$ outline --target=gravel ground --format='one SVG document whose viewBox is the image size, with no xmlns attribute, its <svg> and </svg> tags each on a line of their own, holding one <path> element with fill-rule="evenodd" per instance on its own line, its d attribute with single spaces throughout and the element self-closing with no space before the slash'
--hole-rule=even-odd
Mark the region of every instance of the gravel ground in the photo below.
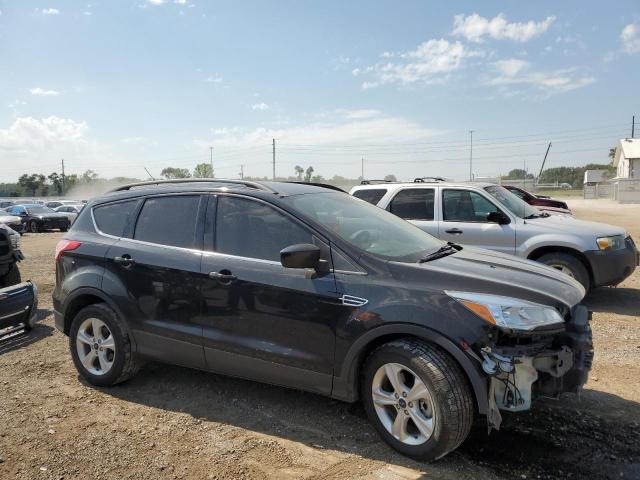
<svg viewBox="0 0 640 480">
<path fill-rule="evenodd" d="M 324 397 L 171 366 L 149 363 L 133 380 L 112 389 L 101 389 L 87 385 L 77 375 L 69 356 L 67 339 L 53 328 L 50 296 L 54 283 L 53 250 L 60 233 L 25 234 L 22 247 L 28 259 L 21 264 L 22 276 L 36 281 L 40 290 L 41 321 L 31 334 L 0 343 L 0 478 L 213 478 L 263 479 L 312 478 L 459 479 L 640 478 L 640 271 L 615 289 L 605 288 L 594 291 L 586 300 L 594 311 L 593 322 L 596 356 L 591 378 L 579 400 L 569 395 L 556 401 L 538 401 L 533 412 L 507 417 L 502 429 L 489 435 L 480 428 L 456 452 L 433 464 L 415 463 L 386 447 L 367 423 L 362 406 L 345 404 Z M 624 226 L 640 241 L 640 205 L 619 205 L 605 201 L 568 200 L 578 217 Z"/>
</svg>

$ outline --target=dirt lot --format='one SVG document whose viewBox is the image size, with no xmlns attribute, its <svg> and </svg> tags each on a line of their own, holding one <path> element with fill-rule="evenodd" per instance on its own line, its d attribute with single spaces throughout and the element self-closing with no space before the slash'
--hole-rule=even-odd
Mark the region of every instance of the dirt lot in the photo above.
<svg viewBox="0 0 640 480">
<path fill-rule="evenodd" d="M 477 430 L 459 450 L 433 464 L 421 464 L 404 458 L 382 444 L 365 419 L 363 408 L 310 394 L 165 365 L 149 364 L 130 382 L 108 390 L 92 387 L 79 380 L 68 353 L 67 338 L 54 330 L 50 296 L 54 284 L 53 251 L 60 233 L 24 235 L 23 248 L 28 258 L 21 266 L 24 277 L 38 282 L 42 320 L 30 335 L 0 344 L 0 478 L 319 478 L 531 479 L 562 478 L 640 478 L 640 270 L 616 289 L 596 289 L 586 300 L 593 310 L 596 357 L 593 372 L 579 402 L 572 395 L 557 401 L 539 401 L 532 413 L 508 417 L 501 431 L 489 435 Z M 619 205 L 602 201 L 568 200 L 578 217 L 624 226 L 640 241 L 640 205 Z"/>
</svg>

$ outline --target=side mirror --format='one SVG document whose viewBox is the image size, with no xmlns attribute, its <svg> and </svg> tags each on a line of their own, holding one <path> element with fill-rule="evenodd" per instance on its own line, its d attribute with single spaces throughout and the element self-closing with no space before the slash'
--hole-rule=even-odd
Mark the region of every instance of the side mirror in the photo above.
<svg viewBox="0 0 640 480">
<path fill-rule="evenodd" d="M 319 247 L 315 245 L 306 243 L 304 244 L 296 244 L 287 247 L 280 251 L 281 264 L 287 268 L 312 268 L 316 269 L 320 263 L 320 256 L 321 252 Z"/>
<path fill-rule="evenodd" d="M 511 222 L 510 218 L 500 211 L 493 211 L 495 212 L 490 212 L 487 217 L 488 222 L 492 223 L 496 223 L 500 225 L 505 225 L 510 223 Z"/>
</svg>

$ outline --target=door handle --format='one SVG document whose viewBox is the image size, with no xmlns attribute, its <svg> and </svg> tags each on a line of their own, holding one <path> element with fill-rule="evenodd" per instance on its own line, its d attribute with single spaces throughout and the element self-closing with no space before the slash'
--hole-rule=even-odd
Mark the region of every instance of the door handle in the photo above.
<svg viewBox="0 0 640 480">
<path fill-rule="evenodd" d="M 123 255 L 114 257 L 114 262 L 119 264 L 123 266 L 124 267 L 129 267 L 135 263 L 135 261 L 130 255 L 126 254 Z"/>
<path fill-rule="evenodd" d="M 237 276 L 233 275 L 229 270 L 224 269 L 217 272 L 211 272 L 208 274 L 210 278 L 218 280 L 221 283 L 229 284 L 236 280 L 237 280 Z"/>
<path fill-rule="evenodd" d="M 446 230 L 444 231 L 447 233 L 456 235 L 464 233 L 463 232 L 463 231 L 457 228 L 455 228 Z"/>
</svg>

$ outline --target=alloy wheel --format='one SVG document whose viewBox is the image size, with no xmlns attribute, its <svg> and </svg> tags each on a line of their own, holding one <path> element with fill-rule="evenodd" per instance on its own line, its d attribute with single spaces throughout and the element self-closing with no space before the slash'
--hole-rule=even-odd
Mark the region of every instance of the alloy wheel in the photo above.
<svg viewBox="0 0 640 480">
<path fill-rule="evenodd" d="M 104 375 L 109 372 L 112 367 L 115 358 L 116 350 L 115 341 L 113 335 L 108 327 L 102 320 L 95 318 L 88 318 L 81 323 L 76 336 L 76 346 L 79 359 L 86 370 L 91 374 L 99 376 Z"/>
<path fill-rule="evenodd" d="M 398 440 L 408 445 L 419 445 L 425 443 L 433 434 L 435 423 L 435 411 L 433 399 L 428 387 L 412 370 L 402 364 L 394 363 L 383 364 L 376 372 L 372 382 L 372 398 L 374 407 L 379 419 L 386 430 Z"/>
<path fill-rule="evenodd" d="M 571 278 L 575 278 L 573 271 L 571 269 L 564 265 L 558 264 L 549 264 L 549 266 L 555 269 L 560 271 L 565 274 L 571 277 Z"/>
</svg>

